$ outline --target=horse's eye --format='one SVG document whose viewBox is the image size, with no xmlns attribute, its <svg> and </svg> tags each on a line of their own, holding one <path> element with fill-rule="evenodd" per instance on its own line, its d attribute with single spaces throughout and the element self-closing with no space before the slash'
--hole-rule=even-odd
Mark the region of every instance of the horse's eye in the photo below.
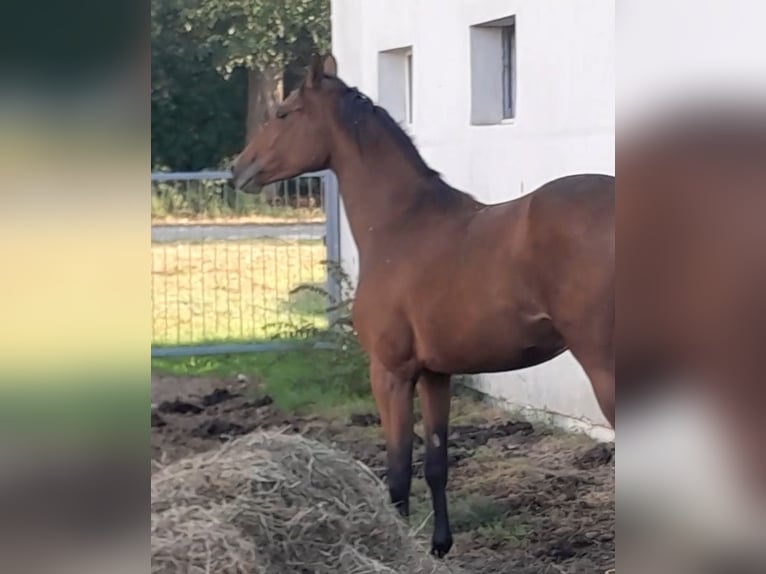
<svg viewBox="0 0 766 574">
<path fill-rule="evenodd" d="M 283 109 L 277 109 L 276 113 L 276 117 L 279 119 L 284 119 L 288 114 L 288 112 Z"/>
</svg>

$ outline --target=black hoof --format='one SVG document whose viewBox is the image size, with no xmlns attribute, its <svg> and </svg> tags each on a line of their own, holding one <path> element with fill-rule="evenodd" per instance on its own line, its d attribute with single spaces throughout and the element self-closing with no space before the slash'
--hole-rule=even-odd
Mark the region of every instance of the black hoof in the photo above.
<svg viewBox="0 0 766 574">
<path fill-rule="evenodd" d="M 435 557 L 440 559 L 447 555 L 450 550 L 452 546 L 453 542 L 451 538 L 447 540 L 443 541 L 432 541 L 431 555 Z"/>
<path fill-rule="evenodd" d="M 447 552 L 447 551 L 433 547 L 432 547 L 431 551 L 431 555 L 439 559 L 443 559 Z"/>
</svg>

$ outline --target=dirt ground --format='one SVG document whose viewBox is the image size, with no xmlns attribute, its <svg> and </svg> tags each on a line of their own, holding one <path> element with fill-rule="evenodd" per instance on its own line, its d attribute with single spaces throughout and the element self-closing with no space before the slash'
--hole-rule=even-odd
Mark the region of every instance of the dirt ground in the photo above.
<svg viewBox="0 0 766 574">
<path fill-rule="evenodd" d="M 450 451 L 449 501 L 455 544 L 447 559 L 461 566 L 467 574 L 601 574 L 614 567 L 614 448 L 577 435 L 569 435 L 511 420 L 508 414 L 490 408 L 470 398 L 461 396 L 454 398 Z M 152 376 L 152 425 L 151 442 L 153 463 L 166 462 L 211 448 L 232 437 L 258 429 L 282 428 L 333 444 L 351 454 L 385 477 L 385 450 L 375 415 L 357 413 L 331 419 L 315 416 L 289 416 L 279 411 L 256 383 L 169 376 Z M 427 520 L 431 502 L 422 475 L 422 434 L 417 427 L 411 525 L 417 527 Z M 426 541 L 430 534 L 430 524 L 425 523 L 419 533 Z"/>
</svg>

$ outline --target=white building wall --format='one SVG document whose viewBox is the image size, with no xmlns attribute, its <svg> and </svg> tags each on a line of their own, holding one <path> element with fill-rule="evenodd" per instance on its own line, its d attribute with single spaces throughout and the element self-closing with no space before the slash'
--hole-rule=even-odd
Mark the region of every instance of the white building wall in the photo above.
<svg viewBox="0 0 766 574">
<path fill-rule="evenodd" d="M 379 52 L 413 46 L 413 122 L 408 129 L 425 160 L 451 184 L 486 202 L 506 201 L 557 177 L 578 172 L 614 173 L 614 0 L 332 0 L 333 51 L 339 61 L 339 76 L 377 101 Z M 477 376 L 476 384 L 488 393 L 511 404 L 563 415 L 563 424 L 606 425 L 583 372 L 569 353 L 548 363 L 519 372 Z M 517 105 L 515 119 L 493 125 L 471 125 L 471 26 L 515 16 L 516 27 Z M 342 223 L 341 252 L 346 269 L 355 277 L 357 270 L 357 253 L 345 219 Z"/>
</svg>

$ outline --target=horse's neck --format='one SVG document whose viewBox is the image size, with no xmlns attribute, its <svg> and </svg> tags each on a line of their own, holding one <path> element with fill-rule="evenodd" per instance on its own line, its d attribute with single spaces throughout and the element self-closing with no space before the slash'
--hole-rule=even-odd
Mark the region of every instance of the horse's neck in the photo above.
<svg viewBox="0 0 766 574">
<path fill-rule="evenodd" d="M 407 156 L 388 135 L 383 134 L 373 146 L 362 151 L 358 144 L 340 130 L 336 135 L 331 156 L 331 167 L 338 177 L 339 187 L 351 231 L 361 255 L 377 241 L 387 241 L 396 233 L 407 233 L 413 229 L 419 229 L 428 224 L 436 212 L 443 214 L 446 210 L 473 209 L 477 203 L 471 196 L 449 188 L 431 173 L 425 172 L 412 158 Z M 448 194 L 445 201 L 431 201 L 440 193 Z"/>
<path fill-rule="evenodd" d="M 409 208 L 415 203 L 423 178 L 412 166 L 407 165 L 393 154 L 382 154 L 377 157 L 367 156 L 363 158 L 360 152 L 355 156 L 346 156 L 340 161 L 334 162 L 333 169 L 337 175 L 340 192 L 353 237 L 360 251 L 364 251 L 372 243 L 377 231 L 381 232 L 399 227 Z"/>
</svg>

